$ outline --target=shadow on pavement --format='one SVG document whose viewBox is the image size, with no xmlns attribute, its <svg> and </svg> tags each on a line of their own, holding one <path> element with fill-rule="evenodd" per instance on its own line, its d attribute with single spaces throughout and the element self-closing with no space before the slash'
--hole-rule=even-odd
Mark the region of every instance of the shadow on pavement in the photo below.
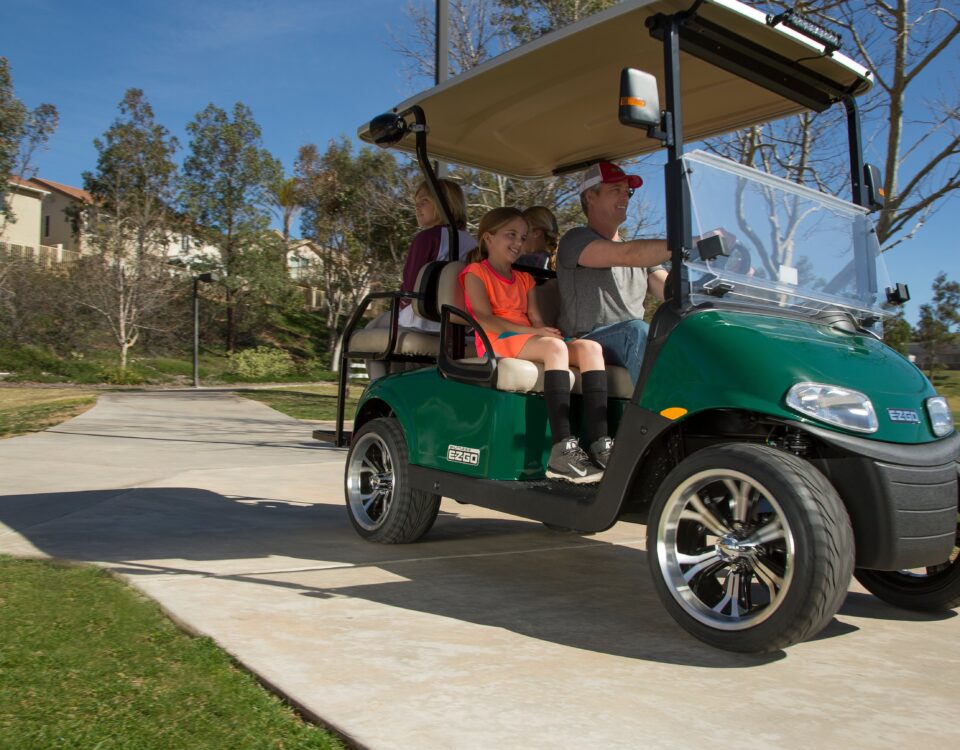
<svg viewBox="0 0 960 750">
<path fill-rule="evenodd" d="M 783 651 L 763 656 L 740 655 L 713 649 L 688 636 L 662 608 L 647 571 L 646 553 L 632 546 L 546 530 L 541 524 L 513 519 L 462 517 L 454 512 L 444 512 L 423 542 L 410 545 L 378 545 L 365 542 L 354 533 L 342 506 L 229 496 L 188 487 L 123 489 L 0 497 L 0 521 L 52 557 L 102 563 L 116 571 L 131 576 L 202 576 L 291 590 L 308 597 L 354 598 L 515 632 L 525 636 L 589 651 L 657 662 L 713 668 L 743 668 L 781 660 Z M 854 631 L 857 627 L 835 620 L 817 637 L 832 638 Z M 856 596 L 842 611 L 851 615 L 886 605 L 873 605 Z M 360 569 L 344 586 L 344 569 Z M 369 583 L 363 579 L 363 568 L 370 568 Z M 249 561 L 239 572 L 237 562 Z"/>
</svg>

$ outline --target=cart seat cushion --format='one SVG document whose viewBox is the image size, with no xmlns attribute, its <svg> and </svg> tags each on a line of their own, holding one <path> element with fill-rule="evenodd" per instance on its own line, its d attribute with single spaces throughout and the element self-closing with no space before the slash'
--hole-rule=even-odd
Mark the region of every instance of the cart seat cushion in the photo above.
<svg viewBox="0 0 960 750">
<path fill-rule="evenodd" d="M 403 355 L 438 356 L 440 347 L 440 339 L 439 335 L 413 330 L 399 329 L 397 339 L 393 353 Z M 369 327 L 354 332 L 350 337 L 349 346 L 349 354 L 354 355 L 368 355 L 375 356 L 383 353 L 388 345 L 390 333 L 389 328 Z"/>
<path fill-rule="evenodd" d="M 539 393 L 543 391 L 544 372 L 542 364 L 514 358 L 497 358 L 497 364 L 495 386 L 497 390 L 509 392 L 523 392 Z M 461 360 L 464 364 L 482 364 L 486 358 L 474 357 Z M 575 380 L 572 372 L 570 382 L 572 390 Z"/>
</svg>

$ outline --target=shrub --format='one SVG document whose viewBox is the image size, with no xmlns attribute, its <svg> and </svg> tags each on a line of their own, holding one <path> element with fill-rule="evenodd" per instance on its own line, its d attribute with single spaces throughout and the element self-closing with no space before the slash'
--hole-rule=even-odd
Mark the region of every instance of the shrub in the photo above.
<svg viewBox="0 0 960 750">
<path fill-rule="evenodd" d="M 284 378 L 295 371 L 295 363 L 291 355 L 284 350 L 263 346 L 245 350 L 230 356 L 229 372 L 239 378 L 247 380 L 260 380 L 274 378 Z"/>
<path fill-rule="evenodd" d="M 102 382 L 108 383 L 114 385 L 138 385 L 144 383 L 146 379 L 143 374 L 135 370 L 128 366 L 125 370 L 118 367 L 106 367 L 102 368 L 101 373 Z"/>
</svg>

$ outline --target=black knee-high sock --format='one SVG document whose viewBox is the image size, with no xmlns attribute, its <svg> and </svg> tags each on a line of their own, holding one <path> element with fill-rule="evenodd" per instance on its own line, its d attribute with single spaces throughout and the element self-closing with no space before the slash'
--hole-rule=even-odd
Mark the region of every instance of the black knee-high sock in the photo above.
<svg viewBox="0 0 960 750">
<path fill-rule="evenodd" d="M 607 411 L 607 387 L 606 372 L 601 370 L 582 372 L 581 381 L 585 446 L 590 446 L 597 438 L 608 436 Z"/>
<path fill-rule="evenodd" d="M 546 370 L 544 374 L 544 395 L 554 444 L 570 436 L 571 432 L 569 412 L 570 412 L 570 383 L 568 370 Z"/>
</svg>

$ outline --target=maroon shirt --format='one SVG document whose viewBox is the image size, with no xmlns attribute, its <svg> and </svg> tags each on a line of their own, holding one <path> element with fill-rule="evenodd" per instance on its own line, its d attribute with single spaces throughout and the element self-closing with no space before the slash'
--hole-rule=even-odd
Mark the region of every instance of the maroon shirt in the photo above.
<svg viewBox="0 0 960 750">
<path fill-rule="evenodd" d="M 412 241 L 408 251 L 403 271 L 401 290 L 407 292 L 415 291 L 416 280 L 421 269 L 428 263 L 436 260 L 441 244 L 442 234 L 442 225 L 422 230 L 416 235 Z M 401 300 L 400 307 L 405 307 L 410 304 L 410 300 Z"/>
</svg>

